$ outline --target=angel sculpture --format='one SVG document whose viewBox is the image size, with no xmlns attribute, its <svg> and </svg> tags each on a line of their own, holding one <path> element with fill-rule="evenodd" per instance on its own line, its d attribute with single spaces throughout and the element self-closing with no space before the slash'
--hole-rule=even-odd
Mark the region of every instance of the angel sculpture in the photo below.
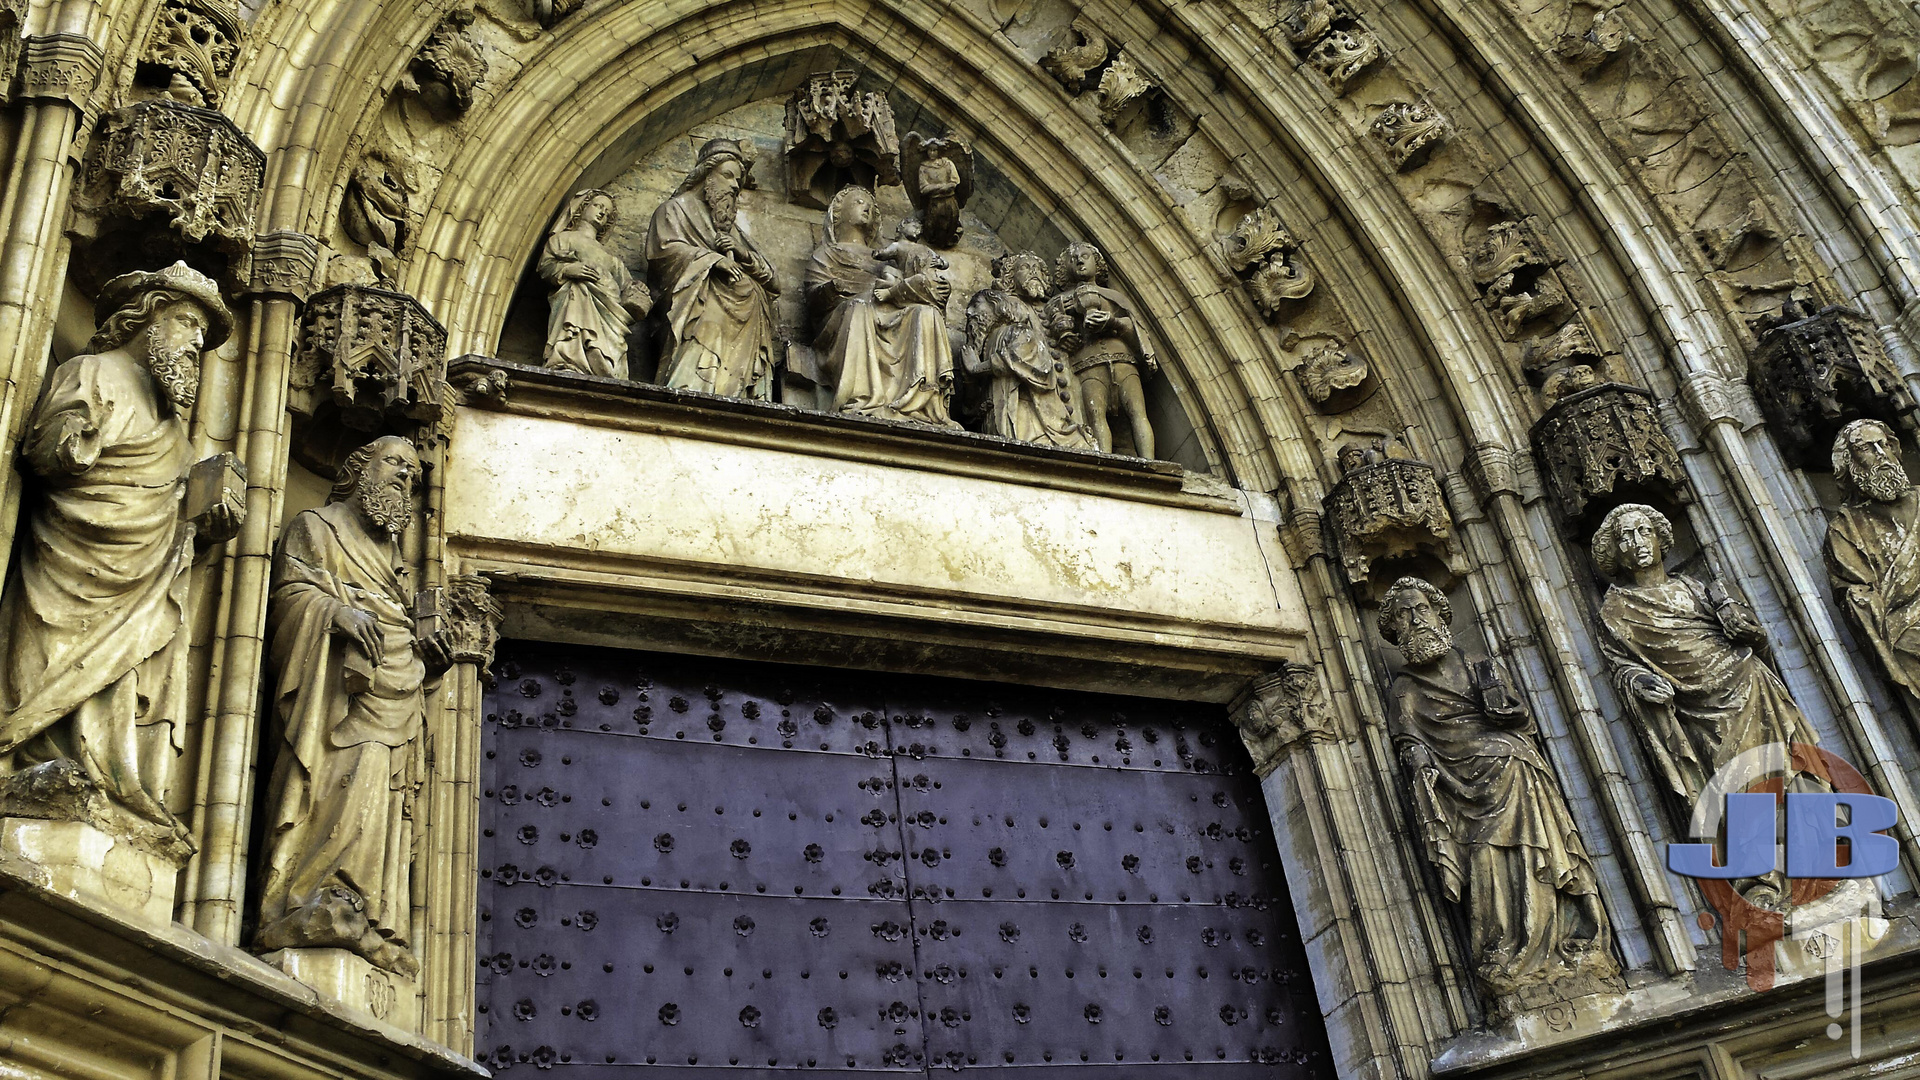
<svg viewBox="0 0 1920 1080">
<path fill-rule="evenodd" d="M 904 141 L 902 174 L 910 202 L 921 211 L 924 223 L 922 233 L 926 242 L 936 248 L 951 248 L 957 243 L 962 231 L 958 213 L 972 195 L 973 169 L 971 146 L 959 135 L 929 138 L 912 131 Z"/>
</svg>

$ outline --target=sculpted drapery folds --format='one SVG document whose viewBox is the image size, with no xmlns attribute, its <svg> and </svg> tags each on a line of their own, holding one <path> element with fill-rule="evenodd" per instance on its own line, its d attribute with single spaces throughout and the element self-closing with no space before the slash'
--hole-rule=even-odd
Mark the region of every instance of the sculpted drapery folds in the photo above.
<svg viewBox="0 0 1920 1080">
<path fill-rule="evenodd" d="M 1674 541 L 1671 522 L 1658 510 L 1641 504 L 1624 504 L 1608 513 L 1593 538 L 1592 555 L 1602 574 L 1615 579 L 1602 602 L 1600 644 L 1612 670 L 1614 682 L 1665 785 L 1688 808 L 1698 799 L 1705 783 L 1725 763 L 1746 750 L 1773 743 L 1815 742 L 1817 738 L 1776 673 L 1754 652 L 1766 639 L 1751 610 L 1715 583 L 1667 573 L 1662 560 Z"/>
<path fill-rule="evenodd" d="M 668 299 L 671 342 L 660 367 L 660 381 L 671 387 L 762 400 L 771 398 L 774 324 L 769 296 L 779 294 L 770 262 L 748 240 L 738 211 L 738 198 L 751 169 L 751 157 L 738 141 L 718 138 L 705 143 L 681 188 L 654 212 L 646 246 L 648 273 L 656 294 Z"/>
<path fill-rule="evenodd" d="M 400 538 L 413 514 L 413 486 L 421 471 L 417 453 L 409 441 L 389 435 L 349 455 L 327 506 L 298 514 L 287 528 L 274 566 L 269 622 L 277 758 L 268 787 L 267 857 L 257 948 L 345 948 L 382 967 L 409 975 L 417 966 L 408 949 L 413 796 L 422 776 L 423 687 L 430 667 L 447 667 L 447 650 L 437 636 L 419 640 L 411 614 L 414 592 L 400 551 Z"/>
<path fill-rule="evenodd" d="M 1421 841 L 1449 900 L 1466 905 L 1474 970 L 1502 1013 L 1618 988 L 1618 966 L 1608 949 L 1609 923 L 1597 891 L 1595 871 L 1537 740 L 1534 723 L 1491 659 L 1469 663 L 1453 645 L 1450 605 L 1437 587 L 1419 578 L 1402 577 L 1386 592 L 1377 622 L 1383 638 L 1401 650 L 1406 664 L 1390 686 L 1394 739 L 1409 780 Z"/>
<path fill-rule="evenodd" d="M 86 352 L 54 370 L 22 441 L 25 467 L 39 482 L 24 512 L 23 538 L 0 612 L 0 705 L 0 772 L 73 770 L 110 802 L 113 829 L 178 856 L 192 849 L 184 828 L 164 806 L 168 775 L 179 748 L 179 684 L 174 677 L 196 529 L 214 539 L 228 539 L 242 523 L 234 507 L 221 502 L 195 522 L 182 521 L 181 505 L 192 457 L 187 421 L 197 393 L 201 353 L 228 338 L 234 322 L 213 281 L 180 262 L 162 271 L 125 274 L 106 283 L 95 308 L 99 326 Z M 7 787 L 34 786 L 30 777 L 14 776 Z M 10 813 L 32 813 L 10 797 Z"/>
<path fill-rule="evenodd" d="M 1832 462 L 1835 479 L 1847 498 L 1843 505 L 1830 513 L 1826 545 L 1826 565 L 1839 604 L 1876 655 L 1889 677 L 1905 691 L 1910 704 L 1920 704 L 1920 502 L 1901 461 L 1899 439 L 1887 425 L 1875 420 L 1857 420 L 1843 427 L 1832 447 Z"/>
<path fill-rule="evenodd" d="M 596 188 L 577 193 L 561 214 L 541 254 L 536 270 L 553 288 L 544 363 L 551 368 L 622 379 L 628 378 L 627 339 L 633 320 L 647 316 L 653 301 L 644 282 L 635 281 L 620 258 L 603 246 L 604 236 L 615 220 L 613 196 Z"/>
<path fill-rule="evenodd" d="M 1074 242 L 1063 251 L 1056 262 L 1055 293 L 1046 306 L 1044 315 L 1055 347 L 1070 358 L 1070 366 L 1080 386 L 1082 417 L 1091 426 L 1099 449 L 1110 453 L 1114 444 L 1107 418 L 1110 411 L 1119 411 L 1129 421 L 1136 456 L 1152 458 L 1155 452 L 1154 436 L 1147 415 L 1141 367 L 1157 372 L 1157 361 L 1140 333 L 1130 304 L 1107 285 L 1108 271 L 1105 256 L 1094 245 Z"/>
<path fill-rule="evenodd" d="M 918 242 L 895 243 L 879 254 L 872 248 L 874 197 L 865 188 L 849 186 L 837 193 L 828 206 L 823 243 L 813 252 L 806 278 L 807 297 L 818 327 L 814 344 L 835 387 L 834 409 L 871 417 L 957 427 L 948 412 L 953 382 L 953 360 L 943 312 L 952 286 L 941 272 L 946 261 Z"/>
<path fill-rule="evenodd" d="M 1032 252 L 1009 253 L 994 261 L 995 285 L 974 295 L 967 309 L 968 335 L 971 347 L 986 367 L 990 378 L 984 431 L 1014 440 L 1081 449 L 1097 449 L 1090 430 L 1080 420 L 1077 385 L 1063 355 L 1052 350 L 1041 313 L 1048 287 L 1046 263 Z"/>
</svg>

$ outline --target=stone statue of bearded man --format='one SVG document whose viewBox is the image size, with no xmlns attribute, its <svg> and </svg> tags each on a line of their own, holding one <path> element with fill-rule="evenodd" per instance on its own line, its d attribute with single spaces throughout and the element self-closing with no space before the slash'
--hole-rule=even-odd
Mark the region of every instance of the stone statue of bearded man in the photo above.
<svg viewBox="0 0 1920 1080">
<path fill-rule="evenodd" d="M 418 455 L 410 441 L 389 435 L 349 455 L 327 506 L 299 513 L 288 526 L 275 563 L 269 617 L 278 757 L 268 786 L 268 851 L 256 945 L 259 949 L 338 948 L 353 951 L 377 966 L 409 976 L 418 969 L 408 944 L 412 834 L 411 800 L 422 778 L 423 687 L 430 670 L 448 667 L 446 644 L 437 636 L 419 637 L 412 616 L 414 593 L 399 540 L 414 514 L 414 485 L 421 475 Z"/>
<path fill-rule="evenodd" d="M 1920 710 L 1920 502 L 1902 464 L 1900 442 L 1891 428 L 1878 420 L 1856 420 L 1840 430 L 1833 447 L 1833 472 L 1847 500 L 1830 514 L 1825 548 L 1828 573 L 1840 605 L 1895 684 L 1901 687 L 1911 710 Z"/>
<path fill-rule="evenodd" d="M 238 530 L 244 508 L 222 502 L 193 521 L 182 521 L 182 502 L 193 458 L 187 425 L 197 390 L 201 354 L 229 337 L 234 322 L 214 282 L 181 262 L 160 271 L 123 274 L 104 285 L 96 305 L 98 328 L 85 354 L 68 359 L 52 373 L 22 441 L 24 469 L 39 481 L 23 515 L 21 544 L 0 610 L 0 791 L 0 815 L 79 820 L 179 862 L 193 849 L 185 829 L 164 804 L 179 744 L 180 680 L 175 677 L 195 537 L 224 541 Z"/>
</svg>

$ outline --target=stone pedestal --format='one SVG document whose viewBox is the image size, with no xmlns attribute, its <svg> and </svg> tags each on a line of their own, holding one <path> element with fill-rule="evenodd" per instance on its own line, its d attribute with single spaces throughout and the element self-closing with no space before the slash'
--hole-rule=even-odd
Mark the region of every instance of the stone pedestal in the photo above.
<svg viewBox="0 0 1920 1080">
<path fill-rule="evenodd" d="M 38 883 L 55 893 L 107 903 L 137 921 L 164 924 L 171 921 L 179 867 L 169 860 L 82 822 L 9 817 L 0 819 L 0 850 L 28 861 L 39 868 Z"/>
<path fill-rule="evenodd" d="M 358 955 L 345 949 L 313 948 L 309 949 L 283 949 L 265 954 L 262 958 L 321 994 L 393 1027 L 413 1032 L 418 1026 L 418 999 L 415 981 L 374 966 Z"/>
</svg>

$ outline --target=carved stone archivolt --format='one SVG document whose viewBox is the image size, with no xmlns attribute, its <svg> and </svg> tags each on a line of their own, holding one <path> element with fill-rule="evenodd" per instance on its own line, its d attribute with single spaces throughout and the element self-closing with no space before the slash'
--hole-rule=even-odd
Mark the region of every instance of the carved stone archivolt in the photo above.
<svg viewBox="0 0 1920 1080">
<path fill-rule="evenodd" d="M 1307 398 L 1322 412 L 1339 413 L 1355 407 L 1373 393 L 1378 384 L 1366 359 L 1357 350 L 1342 342 L 1335 341 L 1322 344 L 1310 351 L 1293 372 Z"/>
<path fill-rule="evenodd" d="M 242 25 L 235 5 L 218 0 L 164 0 L 139 59 L 139 74 L 144 81 L 163 88 L 176 100 L 193 105 L 218 108 L 242 40 Z"/>
<path fill-rule="evenodd" d="M 140 219 L 163 214 L 172 230 L 191 243 L 211 238 L 242 251 L 252 240 L 257 204 L 264 173 L 265 155 L 225 116 L 217 111 L 163 99 L 139 103 L 106 115 L 84 171 L 77 201 L 81 209 L 97 217 Z"/>
<path fill-rule="evenodd" d="M 1291 304 L 1306 299 L 1314 288 L 1315 278 L 1300 256 L 1300 242 L 1284 225 L 1271 205 L 1264 205 L 1246 214 L 1223 243 L 1224 254 L 1230 267 L 1244 282 L 1256 305 L 1269 320 L 1273 320 Z"/>
<path fill-rule="evenodd" d="M 1289 750 L 1310 741 L 1332 741 L 1338 734 L 1322 688 L 1317 667 L 1288 661 L 1279 670 L 1257 678 L 1234 702 L 1229 710 L 1254 763 L 1256 773 L 1264 778 L 1274 770 Z"/>
<path fill-rule="evenodd" d="M 810 74 L 804 87 L 794 92 L 787 105 L 785 152 L 789 174 L 788 193 L 792 202 L 824 209 L 834 192 L 850 184 L 868 188 L 900 184 L 900 150 L 891 104 L 883 92 L 856 90 L 859 74 L 849 69 Z"/>
<path fill-rule="evenodd" d="M 1371 133 L 1382 145 L 1393 167 L 1399 172 L 1407 172 L 1424 164 L 1434 151 L 1453 135 L 1454 127 L 1451 121 L 1425 98 L 1415 101 L 1398 100 L 1390 102 L 1375 116 L 1369 127 Z"/>
<path fill-rule="evenodd" d="M 1670 505 L 1687 500 L 1687 479 L 1677 451 L 1660 423 L 1653 395 L 1644 389 L 1617 383 L 1605 383 L 1566 393 L 1547 410 L 1531 430 L 1531 443 L 1546 487 L 1561 513 L 1571 522 L 1585 521 L 1592 510 L 1629 498 L 1656 498 Z"/>
<path fill-rule="evenodd" d="M 1912 412 L 1916 404 L 1880 340 L 1874 324 L 1862 314 L 1836 305 L 1817 310 L 1790 301 L 1779 317 L 1764 326 L 1750 365 L 1749 381 L 1757 401 L 1785 455 L 1802 467 L 1818 469 L 1828 464 L 1828 449 L 1837 431 L 1850 420 L 1869 417 L 1893 422 Z"/>
<path fill-rule="evenodd" d="M 1535 723 L 1498 664 L 1491 659 L 1469 660 L 1454 646 L 1451 605 L 1439 589 L 1418 577 L 1401 577 L 1385 592 L 1377 621 L 1381 638 L 1401 651 L 1405 663 L 1389 689 L 1392 737 L 1401 760 L 1420 843 L 1446 898 L 1466 909 L 1471 967 L 1495 1022 L 1524 1011 L 1595 994 L 1624 992 L 1594 866 L 1539 742 Z"/>
<path fill-rule="evenodd" d="M 368 286 L 338 285 L 314 295 L 306 307 L 301 336 L 293 356 L 288 409 L 309 419 L 333 411 L 347 428 L 362 431 L 407 431 L 439 421 L 445 400 L 446 331 L 415 299 L 403 293 Z"/>
<path fill-rule="evenodd" d="M 1465 563 L 1454 549 L 1452 524 L 1435 469 L 1416 459 L 1395 440 L 1384 439 L 1374 443 L 1345 446 L 1340 455 L 1343 476 L 1324 500 L 1323 511 L 1342 565 L 1351 584 L 1363 586 L 1373 578 L 1376 562 L 1429 559 L 1452 573 L 1464 573 Z"/>
</svg>

